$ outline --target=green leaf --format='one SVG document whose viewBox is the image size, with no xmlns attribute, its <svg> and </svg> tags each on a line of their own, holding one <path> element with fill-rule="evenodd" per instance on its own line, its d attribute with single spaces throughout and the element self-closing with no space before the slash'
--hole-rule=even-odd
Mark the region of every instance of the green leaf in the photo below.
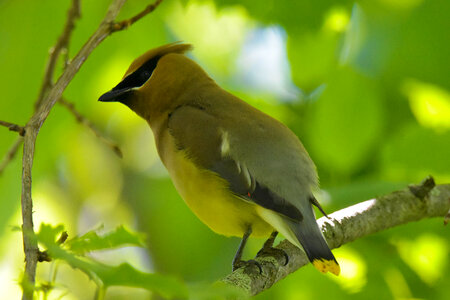
<svg viewBox="0 0 450 300">
<path fill-rule="evenodd" d="M 306 30 L 317 29 L 322 25 L 325 14 L 333 7 L 338 6 L 349 8 L 353 5 L 354 2 L 349 0 L 337 0 L 333 1 L 321 0 L 312 0 L 294 1 L 290 0 L 278 1 L 273 0 L 267 1 L 264 1 L 263 6 L 259 0 L 247 0 L 243 1 L 233 0 L 216 0 L 215 3 L 220 7 L 235 5 L 240 5 L 245 7 L 248 11 L 250 15 L 259 21 L 270 24 L 277 23 L 283 26 L 289 32 L 291 28 L 297 32 Z"/>
<path fill-rule="evenodd" d="M 376 84 L 369 79 L 349 68 L 343 68 L 334 74 L 328 83 L 323 93 L 317 101 L 311 122 L 311 127 L 309 140 L 314 151 L 313 159 L 317 159 L 333 171 L 343 174 L 352 174 L 364 165 L 380 136 L 382 128 L 382 110 L 381 101 Z"/>
<path fill-rule="evenodd" d="M 90 231 L 83 235 L 70 240 L 67 244 L 69 245 L 70 250 L 78 254 L 82 254 L 88 252 L 97 250 L 117 248 L 123 246 L 134 246 L 143 247 L 145 246 L 141 236 L 139 234 L 131 232 L 122 226 L 119 226 L 113 231 L 101 236 L 98 235 L 96 231 Z"/>
<path fill-rule="evenodd" d="M 432 174 L 437 180 L 445 182 L 449 180 L 450 161 L 449 157 L 450 141 L 450 131 L 440 132 L 418 126 L 416 123 L 412 123 L 393 135 L 391 139 L 386 142 L 383 148 L 381 165 L 384 172 L 384 176 L 393 180 L 403 180 L 412 182 L 419 181 L 427 175 Z"/>
<path fill-rule="evenodd" d="M 181 282 L 175 278 L 158 274 L 154 274 L 142 272 L 125 263 L 118 266 L 110 266 L 85 257 L 80 257 L 62 248 L 56 241 L 58 236 L 65 228 L 61 225 L 54 227 L 47 224 L 41 224 L 40 230 L 35 236 L 38 242 L 47 248 L 49 256 L 53 259 L 60 259 L 64 261 L 74 268 L 79 269 L 85 273 L 99 285 L 106 287 L 113 286 L 119 286 L 138 287 L 155 292 L 166 298 L 187 298 L 187 287 Z"/>
<path fill-rule="evenodd" d="M 112 286 L 124 286 L 142 288 L 156 292 L 162 296 L 167 298 L 180 297 L 187 297 L 187 290 L 183 283 L 181 283 L 178 279 L 171 277 L 158 274 L 145 273 L 135 269 L 130 265 L 126 263 L 121 264 L 118 266 L 113 267 L 98 263 L 93 265 L 95 274 L 101 279 L 105 287 Z"/>
<path fill-rule="evenodd" d="M 339 35 L 331 34 L 320 31 L 316 34 L 309 33 L 304 35 L 291 37 L 288 39 L 287 48 L 293 79 L 296 85 L 306 92 L 310 92 L 327 80 L 330 73 L 334 69 L 337 64 L 337 49 Z"/>
<path fill-rule="evenodd" d="M 400 30 L 396 39 L 384 72 L 388 76 L 387 80 L 403 80 L 403 78 L 414 78 L 425 82 L 434 83 L 441 86 L 446 89 L 450 89 L 449 73 L 450 67 L 450 62 L 448 51 L 450 44 L 450 40 L 448 37 L 448 30 L 442 30 L 445 28 L 450 28 L 450 18 L 444 16 L 450 11 L 450 1 L 441 0 L 439 1 L 422 1 L 421 5 L 414 10 L 408 17 L 406 21 L 396 25 Z M 388 34 L 392 27 L 387 27 L 382 34 Z M 384 22 L 384 18 L 377 17 L 378 22 Z"/>
</svg>

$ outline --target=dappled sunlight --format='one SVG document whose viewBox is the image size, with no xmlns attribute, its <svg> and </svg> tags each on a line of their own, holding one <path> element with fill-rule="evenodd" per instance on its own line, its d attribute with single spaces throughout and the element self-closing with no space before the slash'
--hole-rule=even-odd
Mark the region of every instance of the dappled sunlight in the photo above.
<svg viewBox="0 0 450 300">
<path fill-rule="evenodd" d="M 194 49 L 193 53 L 207 69 L 215 74 L 222 75 L 229 74 L 234 66 L 234 60 L 246 36 L 247 31 L 253 26 L 244 8 L 238 6 L 234 6 L 226 9 L 218 10 L 212 1 L 189 1 L 187 5 L 183 7 L 181 3 L 175 1 L 173 11 L 167 16 L 167 25 L 179 39 L 194 45 Z"/>
<path fill-rule="evenodd" d="M 48 299 L 74 300 L 85 299 L 93 299 L 96 288 L 95 281 L 91 279 L 84 273 L 78 269 L 73 268 L 64 262 L 59 261 L 56 263 L 46 263 L 39 266 L 38 271 L 43 281 L 40 282 L 50 282 L 55 284 L 54 288 L 50 291 Z M 55 280 L 51 278 L 56 275 Z"/>
<path fill-rule="evenodd" d="M 429 233 L 421 235 L 414 240 L 400 239 L 391 241 L 397 248 L 400 256 L 407 265 L 425 282 L 430 285 L 435 285 L 442 276 L 447 268 L 449 261 L 448 252 L 449 254 L 449 246 L 448 241 L 436 235 Z"/>
<path fill-rule="evenodd" d="M 152 293 L 147 290 L 139 288 L 123 287 L 114 286 L 109 288 L 108 287 L 105 298 L 108 299 L 127 299 L 140 300 L 140 299 L 144 300 L 153 299 L 157 297 L 152 297 Z"/>
<path fill-rule="evenodd" d="M 362 213 L 363 212 L 369 210 L 370 208 L 376 204 L 376 199 L 371 199 L 345 208 L 333 213 L 329 215 L 331 219 L 332 219 L 340 220 L 347 217 L 355 216 Z M 328 218 L 327 220 L 326 218 L 321 220 L 322 221 L 327 222 Z"/>
<path fill-rule="evenodd" d="M 350 293 L 357 293 L 366 285 L 367 281 L 367 267 L 366 263 L 362 257 L 355 251 L 351 247 L 347 246 L 346 247 L 333 250 L 335 256 L 341 267 L 341 272 L 339 276 L 330 276 L 330 278 L 337 282 L 345 290 Z"/>
<path fill-rule="evenodd" d="M 128 227 L 133 228 L 137 226 L 135 216 L 127 204 L 123 202 L 118 202 L 115 206 L 101 205 L 96 204 L 94 199 L 88 199 L 81 208 L 78 217 L 78 233 L 83 234 L 91 230 L 97 229 L 101 231 L 105 230 L 106 231 L 111 230 L 122 224 Z"/>
<path fill-rule="evenodd" d="M 407 80 L 404 84 L 402 88 L 403 93 L 408 97 L 411 109 L 418 122 L 423 126 L 433 128 L 437 130 L 446 130 L 450 129 L 450 93 L 446 90 L 436 85 L 424 83 L 416 80 Z"/>
<path fill-rule="evenodd" d="M 339 7 L 335 7 L 330 10 L 325 17 L 324 25 L 324 29 L 336 32 L 344 32 L 347 28 L 348 25 L 350 21 L 350 17 L 348 11 L 344 8 Z"/>
<path fill-rule="evenodd" d="M 123 263 L 128 263 L 137 269 L 143 272 L 154 272 L 154 267 L 149 259 L 148 252 L 146 249 L 138 247 L 121 247 L 121 248 L 109 250 L 97 251 L 90 253 L 89 256 L 95 259 L 100 262 L 111 265 L 117 265 Z"/>
<path fill-rule="evenodd" d="M 153 134 L 147 123 L 121 102 L 102 103 L 97 98 L 118 84 L 132 61 L 149 49 L 178 41 L 192 44 L 194 48 L 185 55 L 194 60 L 225 90 L 286 125 L 298 137 L 316 166 L 321 188 L 316 197 L 332 219 L 327 219 L 314 207 L 320 225 L 359 215 L 362 211 L 379 209 L 376 198 L 419 182 L 431 174 L 439 185 L 450 182 L 450 85 L 448 80 L 450 40 L 446 28 L 450 28 L 450 0 L 292 1 L 183 0 L 165 1 L 146 17 L 107 38 L 92 52 L 63 93 L 63 97 L 72 103 L 80 115 L 56 103 L 39 132 L 32 171 L 33 228 L 38 232 L 42 222 L 52 224 L 39 238 L 40 250 L 48 250 L 54 261 L 38 263 L 36 281 L 38 287 L 49 283 L 58 264 L 55 286 L 47 298 L 39 291 L 38 300 L 95 298 L 96 281 L 127 286 L 109 288 L 104 299 L 139 299 L 160 298 L 147 291 L 132 287 L 177 291 L 178 285 L 160 278 L 162 274 L 172 275 L 189 286 L 200 281 L 215 282 L 231 272 L 230 263 L 240 239 L 217 235 L 201 222 L 182 200 L 158 155 Z M 450 279 L 450 241 L 440 218 L 413 222 L 385 231 L 382 217 L 369 225 L 381 231 L 332 250 L 340 264 L 342 275 L 321 274 L 309 263 L 258 295 L 254 299 L 308 300 L 376 299 L 382 300 L 447 299 Z M 0 120 L 24 126 L 33 113 L 48 61 L 49 52 L 64 29 L 71 1 L 0 1 L 0 54 L 2 100 L 0 104 Z M 301 203 L 303 188 L 291 196 L 290 180 L 301 181 L 315 177 L 301 168 L 291 174 L 285 164 L 297 157 L 289 151 L 302 151 L 295 137 L 264 129 L 264 121 L 241 112 L 232 112 L 237 122 L 226 122 L 227 107 L 214 108 L 221 97 L 206 99 L 188 99 L 211 115 L 211 123 L 227 130 L 234 155 L 251 169 L 249 174 L 272 192 L 286 194 L 289 202 Z M 20 231 L 12 232 L 9 226 L 21 226 L 22 147 L 15 154 L 8 151 L 19 136 L 3 126 L 0 133 L 0 299 L 19 299 L 22 292 L 19 283 L 24 267 L 23 241 Z M 107 12 L 108 1 L 82 1 L 81 17 L 77 19 L 68 46 L 59 56 L 50 86 L 57 82 L 65 66 L 79 67 L 74 58 Z M 93 230 L 102 235 L 119 225 L 145 239 L 134 243 L 120 235 L 72 248 L 70 239 Z M 194 138 L 195 156 L 205 150 L 195 163 L 210 169 L 217 168 L 217 140 Z M 127 20 L 149 5 L 150 1 L 127 1 L 116 21 Z M 70 255 L 59 256 L 51 250 L 62 229 L 57 224 L 63 224 L 70 238 L 62 246 Z M 253 258 L 266 239 L 250 238 L 244 253 L 244 260 Z M 285 178 L 278 182 L 275 174 L 259 171 L 259 165 L 269 160 Z M 82 254 L 108 265 L 95 264 L 85 269 L 73 262 Z M 253 150 L 276 141 L 274 153 Z M 129 273 L 114 267 L 125 262 L 133 266 Z M 92 124 L 105 139 L 96 137 L 86 123 Z M 123 159 L 112 151 L 115 144 L 121 149 Z M 247 135 L 249 125 L 262 135 Z M 192 122 L 200 137 L 204 132 Z M 180 94 L 186 95 L 187 86 L 182 86 Z M 191 148 L 177 141 L 178 148 Z M 13 157 L 2 171 L 3 162 Z M 392 210 L 381 215 L 386 216 L 397 213 Z M 201 299 L 192 295 L 178 298 Z M 66 73 L 57 87 L 68 78 Z M 340 232 L 346 241 L 348 232 Z M 280 233 L 275 244 L 284 238 Z M 148 283 L 141 279 L 154 277 Z M 194 179 L 187 178 L 189 187 Z M 155 277 L 140 272 L 152 272 Z M 207 150 L 210 143 L 215 150 Z"/>
<path fill-rule="evenodd" d="M 13 231 L 12 226 L 19 226 L 21 223 L 20 211 L 18 210 L 11 219 L 10 224 L 11 226 L 1 236 L 0 251 L 1 254 L 0 259 L 0 283 L 1 299 L 17 299 L 21 292 L 21 289 L 19 284 L 22 274 L 24 255 L 22 251 L 22 235 L 20 231 Z"/>
<path fill-rule="evenodd" d="M 398 269 L 392 268 L 388 268 L 384 273 L 384 277 L 385 281 L 389 288 L 394 298 L 399 300 L 412 299 L 412 295 L 410 289 L 406 280 L 402 273 Z"/>
<path fill-rule="evenodd" d="M 244 89 L 249 90 L 255 90 L 251 94 L 260 94 L 266 92 L 272 94 L 278 100 L 297 100 L 299 96 L 298 88 L 293 83 L 290 74 L 290 68 L 286 51 L 286 33 L 280 26 L 272 26 L 270 27 L 258 27 L 250 31 L 247 36 L 241 51 L 236 61 L 237 74 L 234 78 L 235 84 Z"/>
<path fill-rule="evenodd" d="M 150 168 L 160 161 L 157 153 L 153 135 L 151 130 L 146 123 L 145 126 L 141 126 L 136 128 L 131 132 L 124 137 L 122 148 L 124 154 L 123 161 L 124 164 L 136 170 L 143 172 L 149 171 L 151 174 Z"/>
<path fill-rule="evenodd" d="M 70 232 L 76 232 L 76 227 L 73 210 L 76 205 L 75 203 L 71 203 L 71 195 L 64 192 L 65 191 L 54 182 L 49 179 L 45 179 L 36 183 L 33 193 L 34 207 L 35 212 L 33 216 L 36 229 L 41 223 L 64 224 L 65 228 Z"/>
<path fill-rule="evenodd" d="M 109 149 L 103 146 L 95 137 L 83 131 L 79 134 L 74 134 L 73 145 L 67 145 L 66 153 L 67 165 L 67 179 L 70 188 L 75 190 L 82 199 L 90 198 L 95 200 L 96 204 L 100 206 L 104 205 L 109 206 L 113 206 L 119 199 L 123 183 L 123 175 L 120 168 L 120 163 L 115 154 Z"/>
</svg>

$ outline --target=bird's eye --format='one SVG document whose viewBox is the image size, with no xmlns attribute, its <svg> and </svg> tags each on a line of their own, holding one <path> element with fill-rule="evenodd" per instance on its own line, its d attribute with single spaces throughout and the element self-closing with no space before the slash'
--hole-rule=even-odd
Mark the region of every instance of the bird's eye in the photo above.
<svg viewBox="0 0 450 300">
<path fill-rule="evenodd" d="M 146 83 L 146 82 L 151 76 L 156 67 L 156 65 L 160 57 L 154 57 L 147 62 L 137 70 L 131 74 L 130 74 L 115 87 L 116 90 L 121 89 L 128 88 L 139 87 Z"/>
<path fill-rule="evenodd" d="M 140 76 L 143 80 L 146 80 L 150 77 L 151 73 L 147 70 L 146 70 L 142 72 Z"/>
</svg>

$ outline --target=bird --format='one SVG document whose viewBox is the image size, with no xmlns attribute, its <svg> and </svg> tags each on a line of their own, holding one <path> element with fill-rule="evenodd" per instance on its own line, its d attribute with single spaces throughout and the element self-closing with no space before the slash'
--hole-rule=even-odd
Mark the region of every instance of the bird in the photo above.
<svg viewBox="0 0 450 300">
<path fill-rule="evenodd" d="M 119 102 L 127 106 L 148 123 L 153 133 L 158 153 L 180 195 L 196 216 L 216 233 L 227 236 L 236 236 L 242 239 L 232 263 L 233 270 L 245 266 L 247 262 L 242 260 L 242 253 L 249 236 L 256 237 L 269 237 L 262 250 L 271 248 L 278 232 L 296 246 L 304 251 L 312 264 L 321 272 L 339 275 L 340 267 L 329 247 L 316 221 L 313 205 L 326 215 L 313 194 L 318 188 L 318 177 L 315 165 L 298 137 L 285 125 L 223 89 L 194 61 L 185 54 L 194 47 L 188 43 L 175 42 L 152 49 L 135 59 L 131 64 L 122 79 L 114 88 L 100 96 L 99 102 Z"/>
</svg>

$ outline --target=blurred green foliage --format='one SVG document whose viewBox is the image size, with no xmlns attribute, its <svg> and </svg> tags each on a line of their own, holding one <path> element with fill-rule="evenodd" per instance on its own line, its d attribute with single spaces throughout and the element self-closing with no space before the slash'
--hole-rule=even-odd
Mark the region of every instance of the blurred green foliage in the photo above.
<svg viewBox="0 0 450 300">
<path fill-rule="evenodd" d="M 74 268 L 82 270 L 90 279 L 97 282 L 99 286 L 99 290 L 105 290 L 111 286 L 124 286 L 144 288 L 157 293 L 166 298 L 183 298 L 187 296 L 187 291 L 186 287 L 175 279 L 156 274 L 144 273 L 137 270 L 125 262 L 117 266 L 109 266 L 84 257 L 75 255 L 73 252 L 88 251 L 118 247 L 124 245 L 131 245 L 136 244 L 136 237 L 121 226 L 115 231 L 101 237 L 94 232 L 89 232 L 79 238 L 72 239 L 68 245 L 68 249 L 64 249 L 57 241 L 57 236 L 63 232 L 64 228 L 62 225 L 54 227 L 48 224 L 42 223 L 38 232 L 35 236 L 38 243 L 45 247 L 50 258 L 62 260 Z M 98 291 L 98 293 L 103 293 L 106 291 Z"/>
<path fill-rule="evenodd" d="M 191 57 L 201 64 L 221 86 L 288 125 L 301 139 L 317 166 L 323 191 L 321 201 L 328 212 L 402 187 L 431 173 L 438 183 L 448 183 L 450 178 L 450 40 L 448 36 L 450 4 L 447 0 L 274 1 L 236 0 L 180 1 L 166 0 L 157 10 L 128 29 L 110 37 L 93 52 L 64 94 L 78 110 L 121 147 L 125 158 L 120 159 L 62 106 L 55 106 L 38 137 L 33 174 L 34 217 L 37 229 L 41 224 L 64 225 L 71 238 L 84 235 L 82 248 L 96 251 L 85 255 L 97 265 L 127 274 L 124 285 L 139 286 L 138 277 L 149 272 L 174 276 L 187 283 L 189 293 L 208 300 L 215 294 L 230 295 L 234 293 L 219 287 L 209 290 L 205 284 L 227 275 L 239 239 L 215 235 L 191 213 L 178 195 L 157 156 L 151 131 L 144 122 L 122 105 L 97 103 L 96 99 L 118 82 L 132 60 L 150 48 L 180 39 L 195 45 Z M 365 238 L 334 251 L 343 269 L 341 277 L 324 276 L 308 265 L 255 298 L 260 299 L 344 299 L 448 299 L 450 234 L 439 219 L 405 225 Z M 62 29 L 70 1 L 1 0 L 0 7 L 1 120 L 24 124 L 32 114 L 49 51 Z M 21 236 L 10 228 L 20 224 L 21 158 L 20 152 L 0 176 L 0 288 L 5 299 L 17 298 L 23 263 Z M 53 262 L 38 265 L 38 283 L 51 283 L 50 299 L 92 299 L 97 287 L 86 274 L 63 263 Z M 95 29 L 103 16 L 109 0 L 82 1 L 82 18 L 77 23 L 68 54 L 73 56 Z M 152 293 L 141 288 L 111 287 L 106 292 L 105 299 L 148 299 Z M 140 237 L 125 231 L 127 246 L 112 250 L 102 249 L 125 245 L 119 237 L 113 244 L 110 236 L 120 224 L 145 235 L 146 248 L 129 246 L 141 244 Z M 0 155 L 4 155 L 15 140 L 16 135 L 0 127 Z M 148 1 L 128 1 L 119 17 L 130 17 L 147 5 Z M 245 256 L 251 258 L 262 244 L 262 240 L 251 239 Z M 63 253 L 71 266 L 81 267 L 72 263 L 79 253 Z M 54 245 L 41 236 L 40 240 L 45 249 Z M 102 224 L 102 230 L 89 232 Z"/>
</svg>

